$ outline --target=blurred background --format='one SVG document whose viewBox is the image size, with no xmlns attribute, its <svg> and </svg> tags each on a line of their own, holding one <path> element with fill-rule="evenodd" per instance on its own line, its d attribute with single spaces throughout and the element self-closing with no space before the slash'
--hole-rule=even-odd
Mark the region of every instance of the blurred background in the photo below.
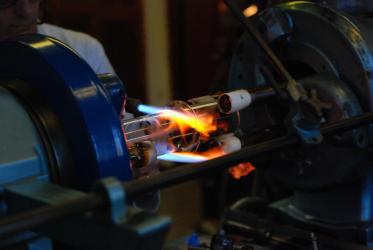
<svg viewBox="0 0 373 250">
<path fill-rule="evenodd" d="M 230 15 L 222 0 L 78 0 L 49 0 L 45 21 L 68 28 L 85 32 L 95 37 L 101 41 L 117 73 L 124 82 L 130 96 L 139 98 L 148 103 L 162 105 L 173 99 L 185 99 L 206 94 L 215 86 L 224 80 L 229 53 L 233 48 L 231 44 L 238 36 L 233 28 L 236 24 Z M 243 9 L 255 3 L 259 8 L 264 7 L 264 1 L 240 0 Z"/>
</svg>

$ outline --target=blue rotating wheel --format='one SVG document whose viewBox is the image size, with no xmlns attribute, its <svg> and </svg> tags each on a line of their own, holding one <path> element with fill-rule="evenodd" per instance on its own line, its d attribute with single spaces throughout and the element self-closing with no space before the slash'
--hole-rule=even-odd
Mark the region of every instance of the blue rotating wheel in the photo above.
<svg viewBox="0 0 373 250">
<path fill-rule="evenodd" d="M 34 123 L 42 140 L 43 150 L 47 157 L 51 180 L 56 182 L 84 190 L 88 190 L 98 179 L 110 176 L 114 176 L 121 180 L 130 180 L 132 176 L 128 151 L 118 115 L 108 93 L 103 86 L 95 73 L 84 60 L 77 55 L 73 50 L 57 40 L 39 35 L 27 35 L 19 38 L 15 41 L 0 42 L 0 53 L 2 57 L 0 64 L 0 86 L 6 89 L 16 96 L 28 112 Z"/>
</svg>

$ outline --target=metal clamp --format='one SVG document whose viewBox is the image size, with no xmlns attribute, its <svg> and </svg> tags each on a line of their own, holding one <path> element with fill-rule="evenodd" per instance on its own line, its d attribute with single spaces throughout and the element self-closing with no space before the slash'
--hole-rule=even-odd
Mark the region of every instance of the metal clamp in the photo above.
<svg viewBox="0 0 373 250">
<path fill-rule="evenodd" d="M 317 122 L 315 122 L 305 119 L 298 113 L 292 119 L 292 123 L 295 130 L 299 136 L 301 140 L 307 144 L 319 144 L 323 141 L 323 137 L 320 130 L 320 124 Z"/>
<path fill-rule="evenodd" d="M 127 211 L 125 203 L 126 194 L 121 182 L 117 179 L 113 177 L 109 177 L 98 181 L 95 186 L 94 191 L 106 192 L 105 193 L 109 202 L 110 214 L 109 213 L 110 219 L 114 224 L 122 223 Z"/>
</svg>

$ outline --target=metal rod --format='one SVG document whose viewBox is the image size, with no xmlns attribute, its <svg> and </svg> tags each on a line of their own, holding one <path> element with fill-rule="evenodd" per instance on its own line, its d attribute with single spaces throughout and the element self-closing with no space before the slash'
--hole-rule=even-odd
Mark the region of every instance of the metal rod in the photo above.
<svg viewBox="0 0 373 250">
<path fill-rule="evenodd" d="M 343 120 L 344 121 L 337 121 L 326 125 L 321 128 L 321 133 L 324 135 L 329 135 L 338 133 L 346 131 L 356 127 L 359 127 L 364 125 L 368 125 L 368 124 L 373 122 L 373 112 L 367 112 L 367 113 Z"/>
<path fill-rule="evenodd" d="M 291 138 L 282 137 L 250 147 L 245 148 L 238 152 L 222 157 L 201 163 L 186 165 L 161 173 L 148 179 L 140 179 L 124 183 L 123 186 L 128 196 L 132 197 L 155 189 L 162 188 L 194 178 L 213 171 L 219 171 L 243 161 L 253 156 L 293 144 L 299 140 L 295 137 Z M 106 206 L 104 195 L 99 193 L 93 193 L 81 198 L 56 205 L 49 205 L 16 215 L 10 216 L 0 220 L 0 237 L 32 228 L 48 223 L 54 222 L 59 219 L 75 214 L 82 213 L 86 211 L 95 210 Z"/>
<path fill-rule="evenodd" d="M 264 153 L 271 152 L 284 147 L 292 145 L 300 141 L 297 135 L 293 135 L 288 137 L 281 137 L 258 144 L 252 146 L 246 147 L 241 150 L 222 157 L 216 158 L 208 161 L 195 164 L 185 165 L 166 171 L 146 180 L 136 180 L 122 184 L 129 196 L 135 196 L 139 194 L 159 188 L 162 188 L 170 186 L 174 184 L 189 180 L 202 175 L 222 170 L 230 167 Z M 373 122 L 373 111 L 362 115 L 341 121 L 327 124 L 321 128 L 321 133 L 324 135 L 328 135 L 342 132 L 350 129 L 356 127 Z"/>
<path fill-rule="evenodd" d="M 242 26 L 245 30 L 255 41 L 263 50 L 268 57 L 270 61 L 282 78 L 288 82 L 291 82 L 295 80 L 293 78 L 288 71 L 277 57 L 272 50 L 263 39 L 260 34 L 257 30 L 252 24 L 243 14 L 233 0 L 224 0 L 225 3 L 231 11 L 232 13 L 241 24 Z"/>
<path fill-rule="evenodd" d="M 249 160 L 256 156 L 298 143 L 300 139 L 295 135 L 288 137 L 281 137 L 248 147 L 244 148 L 240 151 L 218 158 L 201 163 L 186 165 L 164 172 L 151 178 L 131 181 L 122 184 L 128 196 L 133 197 L 155 189 L 164 188 L 180 182 L 186 181 L 205 174 L 222 170 L 230 167 L 243 161 Z M 0 237 L 33 228 L 44 224 L 53 222 L 71 215 L 84 213 L 86 211 L 101 209 L 107 206 L 106 197 L 100 193 L 91 193 L 84 197 L 57 205 L 52 205 L 39 208 L 16 215 L 9 216 L 0 220 Z M 326 125 L 321 130 L 322 135 L 328 135 L 341 132 L 373 122 L 373 111 L 359 116 Z"/>
<path fill-rule="evenodd" d="M 4 237 L 9 235 L 15 233 L 23 231 L 34 228 L 41 225 L 57 221 L 60 219 L 68 217 L 73 215 L 80 214 L 87 211 L 98 210 L 105 207 L 107 204 L 106 198 L 103 194 L 99 193 L 90 193 L 83 197 L 64 202 L 60 204 L 44 206 L 39 208 L 18 214 L 6 217 L 0 220 L 0 237 Z"/>
<path fill-rule="evenodd" d="M 224 0 L 225 3 L 242 26 L 247 33 L 251 36 L 258 45 L 264 52 L 268 58 L 271 64 L 283 80 L 286 81 L 286 86 L 287 92 L 290 96 L 292 101 L 296 103 L 302 98 L 306 98 L 305 93 L 303 86 L 298 83 L 291 75 L 270 47 L 269 47 L 255 27 L 252 24 L 244 15 L 233 0 Z M 280 91 L 279 89 L 276 83 L 270 82 L 272 84 L 274 83 L 273 87 Z M 281 92 L 279 92 L 281 98 L 284 98 Z"/>
<path fill-rule="evenodd" d="M 262 104 L 263 103 L 267 103 L 271 100 L 274 100 L 276 96 L 276 92 L 273 87 L 265 86 L 263 87 L 259 87 L 255 89 L 250 89 L 249 92 L 252 95 L 253 101 L 252 105 Z"/>
<path fill-rule="evenodd" d="M 181 166 L 158 174 L 151 178 L 144 180 L 139 179 L 123 184 L 124 187 L 128 196 L 134 196 L 159 188 L 163 188 L 195 178 L 212 172 L 216 172 L 222 170 L 258 155 L 291 145 L 298 142 L 298 138 L 295 136 L 290 138 L 286 137 L 282 137 L 252 146 L 244 148 L 241 150 L 225 156 L 217 158 L 204 162 Z"/>
</svg>

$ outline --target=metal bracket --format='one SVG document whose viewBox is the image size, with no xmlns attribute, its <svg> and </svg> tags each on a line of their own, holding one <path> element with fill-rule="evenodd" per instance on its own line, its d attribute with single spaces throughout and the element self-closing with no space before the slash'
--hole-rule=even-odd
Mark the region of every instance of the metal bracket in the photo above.
<svg viewBox="0 0 373 250">
<path fill-rule="evenodd" d="M 302 141 L 307 144 L 319 144 L 323 141 L 323 137 L 320 131 L 320 124 L 317 122 L 315 122 L 305 119 L 298 113 L 292 119 L 292 124 L 295 129 L 296 132 L 299 136 Z"/>
<path fill-rule="evenodd" d="M 125 203 L 126 194 L 121 182 L 117 179 L 113 177 L 109 177 L 98 181 L 95 186 L 94 190 L 97 191 L 105 192 L 108 200 L 110 209 L 109 213 L 110 219 L 114 224 L 118 224 L 122 223 L 125 217 L 127 211 Z"/>
</svg>

